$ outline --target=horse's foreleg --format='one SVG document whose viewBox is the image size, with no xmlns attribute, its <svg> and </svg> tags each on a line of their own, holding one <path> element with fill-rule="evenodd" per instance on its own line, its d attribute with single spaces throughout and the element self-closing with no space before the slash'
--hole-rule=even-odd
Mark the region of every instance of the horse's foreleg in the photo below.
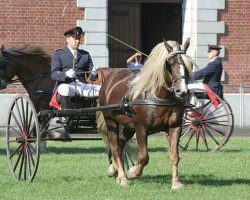
<svg viewBox="0 0 250 200">
<path fill-rule="evenodd" d="M 122 161 L 120 156 L 119 145 L 119 131 L 118 126 L 108 126 L 108 137 L 110 148 L 111 151 L 114 159 L 114 163 L 112 164 L 113 170 L 117 171 L 118 172 L 117 181 L 119 185 L 124 186 L 128 185 L 128 182 L 123 168 Z"/>
<path fill-rule="evenodd" d="M 170 141 L 169 139 L 170 147 L 170 159 L 172 163 L 172 189 L 178 189 L 182 187 L 183 186 L 180 181 L 178 174 L 178 170 L 179 156 L 179 152 L 178 148 L 179 140 L 181 132 L 181 127 L 176 127 L 178 128 L 171 128 L 169 129 L 169 133 Z"/>
<path fill-rule="evenodd" d="M 137 164 L 129 169 L 127 173 L 127 177 L 130 179 L 140 178 L 139 177 L 139 175 L 140 177 L 143 171 L 143 168 L 148 164 L 149 160 L 149 158 L 147 146 L 147 136 L 144 127 L 137 127 L 135 128 L 137 141 L 138 142 L 139 152 L 139 160 Z"/>
</svg>

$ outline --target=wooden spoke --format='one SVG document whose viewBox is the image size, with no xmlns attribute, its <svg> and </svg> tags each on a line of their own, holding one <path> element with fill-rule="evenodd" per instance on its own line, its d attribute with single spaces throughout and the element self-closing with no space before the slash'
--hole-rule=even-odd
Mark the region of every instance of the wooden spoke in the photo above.
<svg viewBox="0 0 250 200">
<path fill-rule="evenodd" d="M 39 127 L 36 111 L 31 101 L 28 96 L 24 95 L 19 95 L 15 97 L 11 105 L 8 117 L 8 121 L 6 131 L 6 140 L 7 156 L 9 160 L 9 164 L 11 173 L 14 179 L 21 181 L 27 181 L 29 182 L 33 180 L 36 174 L 38 166 L 40 154 L 39 149 L 40 140 Z"/>
<path fill-rule="evenodd" d="M 191 149 L 193 144 L 194 144 L 193 148 L 200 151 L 203 147 L 207 150 L 213 150 L 220 149 L 227 142 L 231 135 L 233 131 L 234 125 L 234 121 L 232 111 L 230 107 L 226 101 L 217 96 L 216 96 L 219 103 L 218 107 L 216 109 L 209 99 L 196 99 L 203 106 L 191 109 L 189 108 L 185 110 L 183 121 L 183 128 L 182 133 L 180 139 L 180 147 L 184 149 Z M 206 91 L 199 89 L 195 89 L 190 92 L 195 93 L 193 94 L 204 92 L 204 97 L 207 96 Z M 194 142 L 190 141 L 194 138 Z M 195 137 L 192 136 L 195 135 Z"/>
</svg>

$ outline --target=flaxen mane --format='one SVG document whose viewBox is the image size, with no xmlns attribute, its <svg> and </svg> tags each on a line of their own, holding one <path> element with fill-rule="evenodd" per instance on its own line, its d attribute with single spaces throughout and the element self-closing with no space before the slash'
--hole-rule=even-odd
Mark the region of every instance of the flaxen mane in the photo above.
<svg viewBox="0 0 250 200">
<path fill-rule="evenodd" d="M 132 80 L 130 84 L 131 88 L 130 92 L 130 96 L 134 99 L 141 93 L 145 91 L 147 91 L 148 96 L 152 98 L 157 98 L 156 94 L 160 89 L 163 86 L 168 87 L 167 85 L 167 81 L 170 81 L 170 77 L 165 68 L 166 60 L 168 57 L 169 53 L 164 45 L 164 42 L 157 44 L 154 48 L 153 48 L 144 65 L 144 67 L 141 72 L 139 72 L 135 79 Z M 173 41 L 167 41 L 170 46 L 174 47 L 174 50 L 180 50 L 180 46 L 177 42 Z"/>
<path fill-rule="evenodd" d="M 182 56 L 183 60 L 187 69 L 189 73 L 190 76 L 192 74 L 194 69 L 198 68 L 198 66 L 196 62 L 191 58 L 191 56 L 185 54 L 183 55 Z"/>
</svg>

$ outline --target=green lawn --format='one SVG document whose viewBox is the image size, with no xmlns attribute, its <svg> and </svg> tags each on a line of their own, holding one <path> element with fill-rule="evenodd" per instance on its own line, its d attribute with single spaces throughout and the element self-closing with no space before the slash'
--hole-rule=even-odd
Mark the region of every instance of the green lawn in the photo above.
<svg viewBox="0 0 250 200">
<path fill-rule="evenodd" d="M 108 178 L 106 174 L 108 163 L 106 149 L 102 141 L 76 141 L 68 143 L 58 142 L 49 142 L 48 147 L 45 153 L 41 155 L 38 171 L 34 180 L 32 183 L 16 182 L 11 177 L 6 159 L 4 138 L 0 137 L 0 199 L 5 200 L 13 200 L 17 199 L 26 200 L 38 200 L 42 199 L 46 200 L 75 199 L 107 199 L 114 200 L 126 199 L 130 200 L 139 199 L 150 199 L 154 200 L 167 199 L 183 200 L 181 199 L 194 200 L 198 199 L 225 200 L 229 199 L 236 200 L 245 200 L 250 199 L 250 137 L 232 137 L 228 143 L 223 147 L 221 151 L 215 153 L 207 152 L 197 152 L 193 151 L 181 152 L 181 159 L 179 167 L 179 171 L 184 188 L 180 190 L 176 191 L 171 190 L 171 169 L 168 157 L 168 144 L 165 139 L 160 136 L 156 137 L 150 136 L 149 141 L 150 161 L 141 178 L 131 182 L 130 186 L 123 188 L 119 187 L 114 178 Z"/>
</svg>

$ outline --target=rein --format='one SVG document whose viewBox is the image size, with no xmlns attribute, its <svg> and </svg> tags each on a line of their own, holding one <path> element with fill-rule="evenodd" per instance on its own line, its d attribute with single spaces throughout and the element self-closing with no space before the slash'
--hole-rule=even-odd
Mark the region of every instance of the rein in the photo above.
<svg viewBox="0 0 250 200">
<path fill-rule="evenodd" d="M 24 79 L 22 80 L 18 78 L 19 79 L 12 80 L 5 83 L 10 84 L 20 82 L 26 82 L 30 81 L 37 80 L 44 78 L 47 78 L 50 73 L 51 72 L 47 72 L 47 73 L 42 74 L 38 77 L 29 79 Z"/>
<path fill-rule="evenodd" d="M 7 85 L 14 84 L 12 83 L 26 82 L 30 81 L 37 80 L 48 77 L 48 74 L 51 74 L 48 72 L 43 74 L 42 73 L 39 77 L 35 78 L 29 79 L 20 80 L 19 78 L 14 80 L 7 81 L 2 79 L 0 81 L 0 90 L 7 88 Z"/>
</svg>

